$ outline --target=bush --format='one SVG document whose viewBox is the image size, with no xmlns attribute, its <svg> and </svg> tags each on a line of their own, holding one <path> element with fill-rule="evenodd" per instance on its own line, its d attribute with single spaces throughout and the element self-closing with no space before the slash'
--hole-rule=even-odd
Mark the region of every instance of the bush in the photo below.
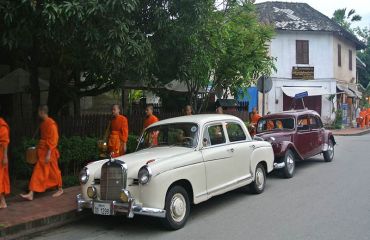
<svg viewBox="0 0 370 240">
<path fill-rule="evenodd" d="M 334 129 L 340 129 L 342 128 L 343 116 L 343 111 L 340 109 L 339 108 L 336 112 L 335 120 L 334 121 L 333 125 Z"/>
<path fill-rule="evenodd" d="M 98 138 L 73 136 L 74 137 L 63 137 L 60 138 L 58 147 L 60 154 L 59 165 L 62 172 L 63 180 L 65 186 L 70 186 L 78 184 L 77 176 L 82 167 L 88 163 L 99 159 L 99 151 L 97 146 Z M 14 164 L 12 168 L 12 177 L 18 179 L 29 179 L 32 173 L 33 168 L 34 167 L 26 163 L 25 154 L 27 148 L 36 145 L 38 141 L 25 138 L 19 147 L 12 148 L 12 161 Z M 137 143 L 137 136 L 130 135 L 128 140 L 127 147 L 128 153 L 135 151 Z"/>
</svg>

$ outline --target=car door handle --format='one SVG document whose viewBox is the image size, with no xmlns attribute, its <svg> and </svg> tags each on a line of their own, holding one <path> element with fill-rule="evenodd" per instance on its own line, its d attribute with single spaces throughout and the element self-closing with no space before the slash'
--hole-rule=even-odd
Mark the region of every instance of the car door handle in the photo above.
<svg viewBox="0 0 370 240">
<path fill-rule="evenodd" d="M 234 152 L 234 148 L 230 148 L 232 149 L 228 149 L 227 151 L 232 152 Z"/>
</svg>

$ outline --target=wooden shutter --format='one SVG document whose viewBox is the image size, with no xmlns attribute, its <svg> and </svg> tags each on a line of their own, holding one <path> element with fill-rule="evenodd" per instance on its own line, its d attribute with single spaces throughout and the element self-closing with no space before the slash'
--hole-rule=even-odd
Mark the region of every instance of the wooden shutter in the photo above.
<svg viewBox="0 0 370 240">
<path fill-rule="evenodd" d="M 309 41 L 307 40 L 296 40 L 296 64 L 309 64 Z"/>
<path fill-rule="evenodd" d="M 352 70 L 352 63 L 353 65 L 352 60 L 353 56 L 352 55 L 352 50 L 349 50 L 349 70 Z"/>
<path fill-rule="evenodd" d="M 341 67 L 341 46 L 342 45 L 338 44 L 338 66 Z"/>
</svg>

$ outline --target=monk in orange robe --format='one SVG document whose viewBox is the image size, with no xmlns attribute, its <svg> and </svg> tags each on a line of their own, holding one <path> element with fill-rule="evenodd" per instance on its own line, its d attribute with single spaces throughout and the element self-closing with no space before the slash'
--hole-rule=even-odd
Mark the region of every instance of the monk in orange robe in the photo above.
<svg viewBox="0 0 370 240">
<path fill-rule="evenodd" d="M 58 128 L 56 122 L 48 116 L 48 106 L 40 106 L 38 112 L 39 116 L 42 121 L 40 125 L 40 139 L 37 148 L 37 152 L 38 160 L 34 168 L 32 176 L 29 185 L 29 193 L 25 194 L 20 194 L 23 198 L 31 201 L 34 197 L 34 192 L 44 192 L 50 188 L 58 187 L 58 191 L 52 195 L 54 197 L 58 197 L 63 194 L 62 183 L 62 179 L 61 172 L 58 166 L 58 160 L 60 155 L 57 148 L 59 137 L 58 132 Z"/>
<path fill-rule="evenodd" d="M 147 105 L 146 110 L 145 108 L 146 117 L 144 120 L 143 127 L 143 131 L 152 124 L 159 121 L 159 120 L 153 113 L 153 105 Z M 150 141 L 153 146 L 158 145 L 158 131 L 154 131 L 151 133 L 151 137 Z"/>
<path fill-rule="evenodd" d="M 153 114 L 153 105 L 148 105 L 145 110 L 146 115 L 146 119 L 145 117 L 143 125 L 143 130 L 145 129 L 152 124 L 159 121 L 157 117 Z"/>
<path fill-rule="evenodd" d="M 361 128 L 365 128 L 365 125 L 367 116 L 367 112 L 366 108 L 363 108 L 359 115 L 360 117 L 360 126 Z"/>
<path fill-rule="evenodd" d="M 370 127 L 370 108 L 367 108 L 367 115 L 368 125 L 366 126 Z"/>
<path fill-rule="evenodd" d="M 10 192 L 10 184 L 8 172 L 8 157 L 7 153 L 8 145 L 10 141 L 9 136 L 9 127 L 8 125 L 3 118 L 0 118 L 0 209 L 7 208 L 7 205 L 5 199 L 5 195 L 9 194 Z"/>
<path fill-rule="evenodd" d="M 268 120 L 267 123 L 267 130 L 269 130 L 269 131 L 274 129 L 275 126 L 273 121 L 272 120 Z"/>
<path fill-rule="evenodd" d="M 261 115 L 258 114 L 257 109 L 258 108 L 253 108 L 251 116 L 251 124 L 256 125 L 257 125 L 258 120 L 261 118 Z"/>
<path fill-rule="evenodd" d="M 127 149 L 128 133 L 128 122 L 126 117 L 122 115 L 120 115 L 120 107 L 117 103 L 112 106 L 112 115 L 113 119 L 111 121 L 110 129 L 110 133 L 108 141 L 108 149 L 109 151 L 112 155 L 112 157 L 116 157 L 124 155 Z"/>
</svg>

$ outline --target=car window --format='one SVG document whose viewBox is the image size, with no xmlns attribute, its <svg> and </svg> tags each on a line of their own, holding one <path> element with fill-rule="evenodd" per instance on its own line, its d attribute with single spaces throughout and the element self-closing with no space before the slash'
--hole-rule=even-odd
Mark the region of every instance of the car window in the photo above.
<svg viewBox="0 0 370 240">
<path fill-rule="evenodd" d="M 260 119 L 258 123 L 257 129 L 257 133 L 276 130 L 290 130 L 294 129 L 295 125 L 294 124 L 294 119 L 292 118 L 270 118 L 266 119 Z"/>
<path fill-rule="evenodd" d="M 234 142 L 246 140 L 246 136 L 244 132 L 242 127 L 239 125 L 241 124 L 229 122 L 226 126 L 227 131 L 230 142 Z"/>
<path fill-rule="evenodd" d="M 310 118 L 310 128 L 313 129 L 317 129 L 319 128 L 319 124 L 316 117 L 312 116 Z"/>
<path fill-rule="evenodd" d="M 309 130 L 309 120 L 308 116 L 301 116 L 298 118 L 297 125 L 297 130 L 300 131 L 305 131 Z"/>
<path fill-rule="evenodd" d="M 208 135 L 208 141 L 207 146 L 212 145 L 212 146 L 215 145 L 222 144 L 226 142 L 226 140 L 223 128 L 221 124 L 217 125 L 215 125 L 209 126 L 207 130 L 207 134 L 205 134 L 205 136 Z"/>
<path fill-rule="evenodd" d="M 318 126 L 318 128 L 322 128 L 323 126 L 323 122 L 322 124 L 321 118 L 316 116 L 316 118 L 315 116 Z"/>
</svg>

